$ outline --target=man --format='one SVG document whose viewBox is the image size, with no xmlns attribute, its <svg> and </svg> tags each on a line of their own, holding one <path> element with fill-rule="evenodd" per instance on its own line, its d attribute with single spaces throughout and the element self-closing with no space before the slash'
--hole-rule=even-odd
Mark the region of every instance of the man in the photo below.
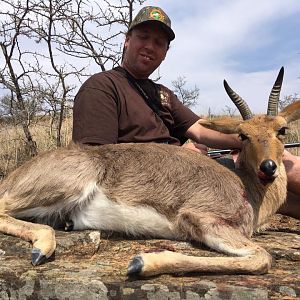
<svg viewBox="0 0 300 300">
<path fill-rule="evenodd" d="M 199 117 L 181 103 L 175 95 L 165 86 L 153 83 L 149 77 L 159 66 L 165 58 L 171 41 L 175 38 L 170 19 L 163 10 L 157 7 L 148 6 L 141 9 L 131 24 L 125 39 L 122 66 L 109 71 L 96 74 L 89 78 L 80 89 L 75 99 L 73 121 L 73 138 L 74 142 L 96 145 L 115 143 L 138 142 L 148 142 L 167 143 L 185 147 L 198 152 L 206 152 L 206 146 L 214 148 L 240 148 L 240 141 L 236 135 L 227 135 L 204 128 L 197 122 Z M 284 213 L 295 216 L 300 217 L 300 198 L 297 202 L 297 197 L 293 197 L 291 201 L 293 202 L 291 213 L 288 204 L 284 209 Z M 290 167 L 286 169 L 294 178 L 300 178 L 300 168 Z M 296 191 L 298 187 L 297 181 L 291 184 L 297 188 L 293 191 L 300 195 L 300 190 Z M 287 160 L 291 161 L 295 158 L 287 153 Z M 194 143 L 184 143 L 188 139 L 192 139 Z"/>
<path fill-rule="evenodd" d="M 166 57 L 170 42 L 174 39 L 175 35 L 171 28 L 171 23 L 168 17 L 160 8 L 152 7 L 146 7 L 141 10 L 133 21 L 126 36 L 124 47 L 123 68 L 95 74 L 83 84 L 75 99 L 74 112 L 73 141 L 92 144 L 120 143 L 127 142 L 166 142 L 181 145 L 188 137 L 197 142 L 213 147 L 222 145 L 226 148 L 234 148 L 239 142 L 235 136 L 229 137 L 207 129 L 197 123 L 199 117 L 181 104 L 177 98 L 170 90 L 163 86 L 155 84 L 148 78 Z M 158 108 L 156 113 L 155 107 L 150 107 L 145 99 L 143 92 L 151 98 L 153 105 Z M 188 145 L 197 150 L 197 146 Z M 142 88 L 142 93 L 139 88 Z"/>
</svg>

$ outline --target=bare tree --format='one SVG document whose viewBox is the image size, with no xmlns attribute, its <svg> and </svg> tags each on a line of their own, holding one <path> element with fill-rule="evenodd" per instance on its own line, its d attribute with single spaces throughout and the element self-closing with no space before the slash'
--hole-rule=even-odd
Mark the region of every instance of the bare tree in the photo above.
<svg viewBox="0 0 300 300">
<path fill-rule="evenodd" d="M 42 43 L 47 52 L 43 56 L 44 60 L 48 61 L 49 65 L 48 69 L 46 68 L 37 70 L 47 87 L 48 92 L 47 95 L 48 103 L 54 104 L 56 105 L 51 107 L 54 108 L 52 121 L 56 119 L 56 144 L 58 147 L 62 145 L 62 134 L 61 130 L 65 114 L 66 105 L 71 100 L 71 93 L 75 88 L 75 86 L 68 83 L 68 78 L 74 78 L 76 76 L 80 76 L 84 68 L 76 67 L 72 64 L 60 59 L 58 51 L 61 46 L 61 37 L 66 33 L 61 30 L 62 26 L 66 21 L 64 12 L 69 10 L 71 1 L 67 0 L 65 1 L 49 0 L 47 1 L 41 1 L 37 2 L 33 9 L 33 16 L 36 20 L 29 28 L 34 32 L 35 38 L 37 43 Z M 37 52 L 32 55 L 37 56 Z M 43 92 L 45 92 L 45 88 L 43 88 Z M 50 94 L 53 98 L 51 99 Z"/>
<path fill-rule="evenodd" d="M 18 106 L 18 102 L 16 101 L 14 93 L 10 92 L 12 93 L 5 95 L 0 98 L 0 116 L 12 119 L 14 124 L 19 124 L 22 117 L 21 115 L 20 117 L 20 110 Z M 28 123 L 30 123 L 35 117 L 38 113 L 42 111 L 42 107 L 40 106 L 40 102 L 35 99 L 31 98 L 27 98 L 25 99 L 24 100 L 25 108 L 25 112 L 27 119 Z"/>
<path fill-rule="evenodd" d="M 290 104 L 298 100 L 299 100 L 298 94 L 296 93 L 293 95 L 284 96 L 284 98 L 279 100 L 279 106 L 280 110 L 281 110 Z"/>
<path fill-rule="evenodd" d="M 176 80 L 172 81 L 172 84 L 174 88 L 174 92 L 177 96 L 179 99 L 185 106 L 190 107 L 196 104 L 196 102 L 199 96 L 199 89 L 196 85 L 194 88 L 190 89 L 185 88 L 185 86 L 187 82 L 184 76 L 179 76 Z"/>
<path fill-rule="evenodd" d="M 102 71 L 106 70 L 108 66 L 113 67 L 119 64 L 122 54 L 123 42 L 123 38 L 132 20 L 135 3 L 143 4 L 146 0 L 135 0 L 119 1 L 119 5 L 112 4 L 111 1 L 103 0 L 100 2 L 94 2 L 93 5 L 88 4 L 81 0 L 72 1 L 72 5 L 68 9 L 64 11 L 65 19 L 64 25 L 65 35 L 61 35 L 60 50 L 64 53 L 72 57 L 78 58 L 89 59 L 94 63 L 99 66 Z"/>
<path fill-rule="evenodd" d="M 237 110 L 236 108 L 233 108 L 227 105 L 225 105 L 225 109 L 224 107 L 223 112 L 227 115 L 231 117 L 233 117 L 235 113 Z"/>
<path fill-rule="evenodd" d="M 12 107 L 11 112 L 19 112 L 16 116 L 22 127 L 25 137 L 26 146 L 30 156 L 33 156 L 37 154 L 37 146 L 33 138 L 29 128 L 31 117 L 27 112 L 28 112 L 26 104 L 32 96 L 32 92 L 34 84 L 30 75 L 35 71 L 27 63 L 27 53 L 21 46 L 21 40 L 24 44 L 26 40 L 31 38 L 31 33 L 27 26 L 30 21 L 29 15 L 31 8 L 28 1 L 27 1 L 22 9 L 17 4 L 16 6 L 7 1 L 3 1 L 2 5 L 10 5 L 11 10 L 5 14 L 5 19 L 1 22 L 0 33 L 1 39 L 0 44 L 4 63 L 1 67 L 0 74 L 0 83 L 11 93 L 10 100 Z M 2 18 L 4 14 L 1 11 L 0 15 Z"/>
</svg>

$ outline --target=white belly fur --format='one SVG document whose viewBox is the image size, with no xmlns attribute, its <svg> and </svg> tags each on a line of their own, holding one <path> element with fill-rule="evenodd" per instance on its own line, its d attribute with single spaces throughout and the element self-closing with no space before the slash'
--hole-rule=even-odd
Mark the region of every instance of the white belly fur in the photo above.
<svg viewBox="0 0 300 300">
<path fill-rule="evenodd" d="M 160 214 L 154 209 L 150 207 L 140 206 L 131 206 L 123 204 L 119 204 L 112 201 L 107 198 L 99 187 L 93 198 L 81 210 L 76 212 L 76 214 L 71 217 L 74 224 L 74 230 L 91 229 L 95 229 L 110 230 L 122 232 L 136 236 L 148 236 L 155 237 L 174 238 L 173 227 L 166 217 Z"/>
<path fill-rule="evenodd" d="M 49 206 L 39 206 L 14 213 L 14 217 L 21 218 L 33 218 L 39 221 L 51 224 L 51 220 L 54 220 L 59 217 L 63 220 L 66 215 L 74 222 L 74 230 L 95 229 L 117 231 L 136 236 L 161 237 L 170 239 L 175 237 L 172 225 L 165 216 L 160 214 L 154 208 L 143 206 L 132 206 L 116 203 L 108 199 L 96 182 L 90 182 L 80 194 L 74 195 L 68 199 Z"/>
</svg>

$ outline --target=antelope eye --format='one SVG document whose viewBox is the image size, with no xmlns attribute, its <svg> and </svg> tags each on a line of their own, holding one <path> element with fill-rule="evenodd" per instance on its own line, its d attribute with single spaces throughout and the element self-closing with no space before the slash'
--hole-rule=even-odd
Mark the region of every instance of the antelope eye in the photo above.
<svg viewBox="0 0 300 300">
<path fill-rule="evenodd" d="M 249 138 L 244 134 L 240 133 L 242 134 L 239 134 L 239 137 L 241 141 L 243 141 Z"/>
<path fill-rule="evenodd" d="M 286 135 L 286 129 L 288 128 L 285 127 L 283 127 L 278 130 L 278 135 Z"/>
</svg>

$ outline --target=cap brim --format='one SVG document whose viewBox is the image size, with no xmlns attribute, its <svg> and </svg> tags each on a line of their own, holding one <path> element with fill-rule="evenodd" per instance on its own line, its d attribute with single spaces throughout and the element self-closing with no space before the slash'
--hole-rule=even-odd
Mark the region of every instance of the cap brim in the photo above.
<svg viewBox="0 0 300 300">
<path fill-rule="evenodd" d="M 167 34 L 169 38 L 170 42 L 171 41 L 175 39 L 175 34 L 172 29 L 163 23 L 161 21 L 161 24 L 164 30 Z"/>
</svg>

